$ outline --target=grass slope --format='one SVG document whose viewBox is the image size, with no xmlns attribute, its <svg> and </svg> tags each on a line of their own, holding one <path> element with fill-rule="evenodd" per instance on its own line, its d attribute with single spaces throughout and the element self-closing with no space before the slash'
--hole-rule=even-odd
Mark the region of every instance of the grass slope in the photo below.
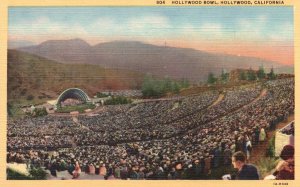
<svg viewBox="0 0 300 187">
<path fill-rule="evenodd" d="M 71 87 L 77 87 L 82 89 L 88 93 L 91 96 L 102 89 L 134 89 L 140 86 L 143 79 L 143 75 L 134 71 L 106 68 L 101 67 L 97 65 L 83 64 L 63 64 L 34 55 L 14 50 L 8 50 L 8 80 L 7 84 L 8 94 L 8 101 L 11 102 L 24 104 L 44 101 L 56 97 L 64 90 Z"/>
</svg>

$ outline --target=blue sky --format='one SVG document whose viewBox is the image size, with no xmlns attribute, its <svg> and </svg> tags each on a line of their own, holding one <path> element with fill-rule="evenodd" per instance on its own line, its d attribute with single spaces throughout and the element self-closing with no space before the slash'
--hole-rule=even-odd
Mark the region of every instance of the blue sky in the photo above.
<svg viewBox="0 0 300 187">
<path fill-rule="evenodd" d="M 9 40 L 26 40 L 39 43 L 49 39 L 60 39 L 81 38 L 92 44 L 114 40 L 137 40 L 149 43 L 163 44 L 165 40 L 171 45 L 198 48 L 216 45 L 222 45 L 230 43 L 246 43 L 249 45 L 254 43 L 264 45 L 280 45 L 293 42 L 293 7 L 279 7 L 239 7 L 234 7 L 9 7 Z"/>
</svg>

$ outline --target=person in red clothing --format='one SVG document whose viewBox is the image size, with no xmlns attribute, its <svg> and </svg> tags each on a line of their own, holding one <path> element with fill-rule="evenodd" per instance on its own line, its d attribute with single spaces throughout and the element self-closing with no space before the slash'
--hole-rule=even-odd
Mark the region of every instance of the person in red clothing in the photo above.
<svg viewBox="0 0 300 187">
<path fill-rule="evenodd" d="M 78 178 L 81 172 L 81 169 L 79 164 L 77 160 L 75 166 L 75 170 L 73 172 L 73 179 L 74 179 Z"/>
</svg>

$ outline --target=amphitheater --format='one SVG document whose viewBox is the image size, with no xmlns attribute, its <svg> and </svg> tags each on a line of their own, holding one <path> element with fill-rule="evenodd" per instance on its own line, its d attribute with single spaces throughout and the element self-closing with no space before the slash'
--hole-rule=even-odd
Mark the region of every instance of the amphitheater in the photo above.
<svg viewBox="0 0 300 187">
<path fill-rule="evenodd" d="M 78 162 L 82 171 L 90 172 L 93 167 L 99 172 L 103 166 L 109 174 L 121 179 L 134 179 L 137 172 L 140 178 L 145 179 L 201 179 L 209 176 L 211 168 L 230 167 L 232 153 L 239 150 L 246 151 L 244 147 L 246 140 L 250 140 L 253 145 L 258 145 L 257 132 L 263 129 L 267 131 L 274 129 L 276 125 L 294 114 L 294 77 L 275 80 L 270 80 L 263 83 L 259 82 L 230 88 L 220 91 L 208 91 L 189 96 L 155 100 L 134 104 L 107 106 L 101 106 L 101 111 L 97 112 L 92 116 L 79 116 L 76 124 L 70 116 L 47 116 L 35 118 L 23 118 L 9 121 L 7 135 L 8 162 L 29 163 L 51 169 L 48 165 L 55 166 L 57 170 L 69 170 L 68 166 Z M 81 89 L 68 89 L 58 97 L 57 103 L 70 97 L 87 102 L 91 100 Z M 123 171 L 127 174 L 121 175 L 119 170 Z"/>
</svg>

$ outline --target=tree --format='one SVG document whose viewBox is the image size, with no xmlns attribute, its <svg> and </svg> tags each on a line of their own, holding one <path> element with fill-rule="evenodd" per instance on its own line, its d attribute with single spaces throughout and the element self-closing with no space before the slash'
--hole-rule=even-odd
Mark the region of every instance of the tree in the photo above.
<svg viewBox="0 0 300 187">
<path fill-rule="evenodd" d="M 243 70 L 242 72 L 241 70 L 239 79 L 242 80 L 246 80 L 247 78 L 246 74 Z"/>
<path fill-rule="evenodd" d="M 97 92 L 96 94 L 97 98 L 99 98 L 108 97 L 109 95 L 101 92 Z"/>
<path fill-rule="evenodd" d="M 164 96 L 167 92 L 179 93 L 180 89 L 183 88 L 190 86 L 187 80 L 179 81 L 178 82 L 173 80 L 168 77 L 166 77 L 163 79 L 154 79 L 152 76 L 148 75 L 144 78 L 144 81 L 142 85 L 142 93 L 144 97 L 159 97 Z"/>
<path fill-rule="evenodd" d="M 276 79 L 276 73 L 275 75 L 274 71 L 273 67 L 272 67 L 269 74 L 267 75 L 269 79 L 273 80 Z"/>
<path fill-rule="evenodd" d="M 184 88 L 188 88 L 190 85 L 189 81 L 186 79 L 182 79 L 180 83 L 180 87 Z"/>
<path fill-rule="evenodd" d="M 180 85 L 179 87 L 178 83 L 174 82 L 172 88 L 173 86 L 172 91 L 177 94 L 178 94 L 180 90 Z"/>
<path fill-rule="evenodd" d="M 210 84 L 214 84 L 217 80 L 212 72 L 210 72 L 208 76 L 208 78 L 207 83 Z"/>
<path fill-rule="evenodd" d="M 30 175 L 30 177 L 34 180 L 45 180 L 47 175 L 47 172 L 43 169 L 39 167 L 35 167 L 33 168 L 29 171 Z"/>
<path fill-rule="evenodd" d="M 226 72 L 225 69 L 222 69 L 221 78 L 222 82 L 227 82 L 229 78 L 229 73 Z"/>
<path fill-rule="evenodd" d="M 260 79 L 260 80 L 265 78 L 265 71 L 263 66 L 260 66 L 258 71 L 257 74 L 258 79 Z"/>
<path fill-rule="evenodd" d="M 253 81 L 257 79 L 256 74 L 251 68 L 247 73 L 247 80 L 252 81 Z"/>
<path fill-rule="evenodd" d="M 44 107 L 42 108 L 35 108 L 33 112 L 33 115 L 34 117 L 45 116 L 48 114 L 46 108 Z"/>
<path fill-rule="evenodd" d="M 112 97 L 104 102 L 105 105 L 114 105 L 127 104 L 132 103 L 132 100 L 129 98 L 127 98 L 123 96 L 112 96 Z"/>
<path fill-rule="evenodd" d="M 148 75 L 146 76 L 145 76 L 142 86 L 142 94 L 145 96 L 152 96 L 153 94 L 153 87 L 154 85 L 152 76 Z"/>
<path fill-rule="evenodd" d="M 165 92 L 171 91 L 172 89 L 172 81 L 169 77 L 165 77 L 165 79 L 163 81 L 163 88 Z"/>
</svg>

